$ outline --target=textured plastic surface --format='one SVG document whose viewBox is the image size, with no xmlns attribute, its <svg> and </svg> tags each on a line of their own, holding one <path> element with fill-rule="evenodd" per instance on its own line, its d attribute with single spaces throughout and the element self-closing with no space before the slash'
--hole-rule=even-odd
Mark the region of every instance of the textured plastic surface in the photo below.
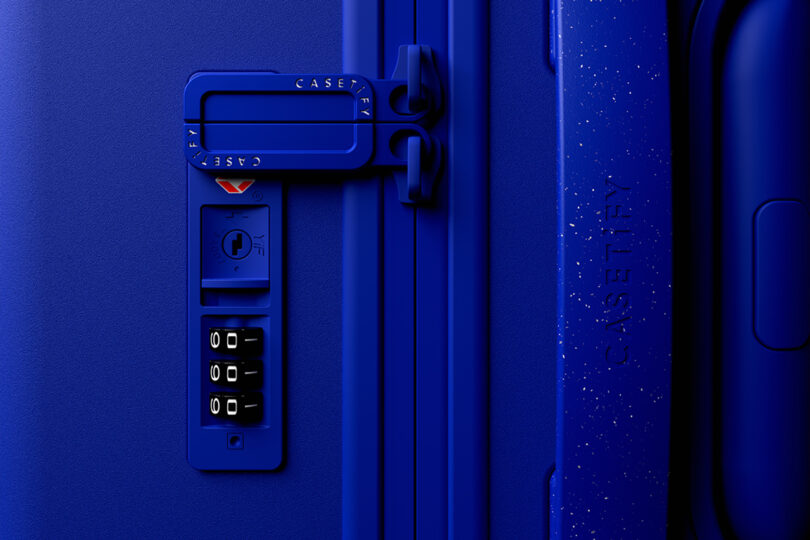
<svg viewBox="0 0 810 540">
<path fill-rule="evenodd" d="M 549 501 L 546 481 L 555 459 L 555 404 L 556 344 L 557 214 L 555 76 L 545 61 L 548 38 L 548 2 L 526 2 L 522 0 L 499 0 L 490 4 L 490 109 L 489 265 L 490 271 L 489 290 L 490 352 L 489 373 L 489 509 L 491 538 L 547 538 Z"/>
<path fill-rule="evenodd" d="M 672 290 L 671 227 L 670 112 L 666 10 L 663 2 L 609 3 L 561 0 L 556 5 L 559 136 L 559 258 L 557 459 L 552 482 L 552 537 L 563 538 L 597 534 L 604 537 L 657 538 L 666 535 L 669 441 Z"/>
<path fill-rule="evenodd" d="M 185 159 L 181 147 L 182 91 L 190 74 L 207 68 L 332 72 L 341 71 L 341 9 L 339 1 L 204 3 L 149 1 L 132 4 L 15 0 L 0 3 L 0 32 L 4 42 L 0 59 L 0 109 L 5 120 L 0 126 L 4 177 L 27 187 L 0 196 L 2 284 L 0 320 L 9 337 L 1 364 L 6 374 L 0 398 L 0 537 L 255 537 L 334 538 L 340 532 L 340 302 L 341 190 L 336 184 L 285 185 L 285 234 L 286 292 L 285 451 L 291 456 L 277 473 L 206 473 L 193 469 L 187 461 L 187 188 Z"/>
</svg>

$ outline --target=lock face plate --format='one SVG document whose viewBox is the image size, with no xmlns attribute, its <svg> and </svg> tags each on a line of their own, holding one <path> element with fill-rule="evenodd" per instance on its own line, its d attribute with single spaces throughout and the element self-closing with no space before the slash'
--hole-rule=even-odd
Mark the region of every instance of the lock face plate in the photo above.
<svg viewBox="0 0 810 540">
<path fill-rule="evenodd" d="M 193 467 L 203 470 L 270 470 L 278 468 L 282 461 L 282 397 L 283 201 L 281 182 L 243 174 L 223 176 L 188 165 L 188 269 L 188 460 Z"/>
</svg>

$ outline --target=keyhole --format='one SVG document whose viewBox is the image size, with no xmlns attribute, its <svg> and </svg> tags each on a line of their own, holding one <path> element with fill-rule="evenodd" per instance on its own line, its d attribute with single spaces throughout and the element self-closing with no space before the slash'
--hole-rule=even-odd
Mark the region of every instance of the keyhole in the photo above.
<svg viewBox="0 0 810 540">
<path fill-rule="evenodd" d="M 250 254 L 252 247 L 252 241 L 250 235 L 243 230 L 235 229 L 225 234 L 222 240 L 222 247 L 223 251 L 229 258 L 238 260 L 246 257 Z"/>
<path fill-rule="evenodd" d="M 237 233 L 236 238 L 232 240 L 231 245 L 231 255 L 236 257 L 241 249 L 243 244 L 242 240 L 243 236 L 242 233 Z"/>
</svg>

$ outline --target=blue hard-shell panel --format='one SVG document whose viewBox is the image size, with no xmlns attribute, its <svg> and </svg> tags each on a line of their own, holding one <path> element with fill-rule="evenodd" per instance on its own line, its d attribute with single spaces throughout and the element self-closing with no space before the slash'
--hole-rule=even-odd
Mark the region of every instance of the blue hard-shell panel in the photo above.
<svg viewBox="0 0 810 540">
<path fill-rule="evenodd" d="M 341 69 L 340 1 L 201 3 L 150 1 L 129 3 L 14 0 L 0 4 L 1 144 L 4 185 L 17 186 L 0 196 L 1 323 L 4 329 L 3 390 L 0 394 L 0 537 L 242 537 L 333 538 L 340 532 L 340 320 L 341 192 L 338 185 L 313 182 L 286 187 L 286 278 L 285 465 L 276 473 L 203 473 L 192 468 L 187 462 L 187 271 L 186 164 L 181 147 L 182 91 L 191 72 L 220 69 L 336 72 Z"/>
</svg>

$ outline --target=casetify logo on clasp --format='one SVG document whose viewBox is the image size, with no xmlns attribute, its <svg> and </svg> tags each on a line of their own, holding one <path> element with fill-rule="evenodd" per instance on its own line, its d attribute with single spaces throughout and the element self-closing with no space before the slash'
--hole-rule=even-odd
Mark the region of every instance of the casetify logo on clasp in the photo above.
<svg viewBox="0 0 810 540">
<path fill-rule="evenodd" d="M 203 149 L 200 140 L 199 127 L 193 128 L 186 127 L 186 136 L 187 156 L 190 161 L 196 162 L 202 167 L 227 168 L 232 168 L 236 169 L 243 168 L 255 168 L 260 166 L 262 162 L 261 157 L 254 155 L 228 155 L 210 154 Z"/>
</svg>

